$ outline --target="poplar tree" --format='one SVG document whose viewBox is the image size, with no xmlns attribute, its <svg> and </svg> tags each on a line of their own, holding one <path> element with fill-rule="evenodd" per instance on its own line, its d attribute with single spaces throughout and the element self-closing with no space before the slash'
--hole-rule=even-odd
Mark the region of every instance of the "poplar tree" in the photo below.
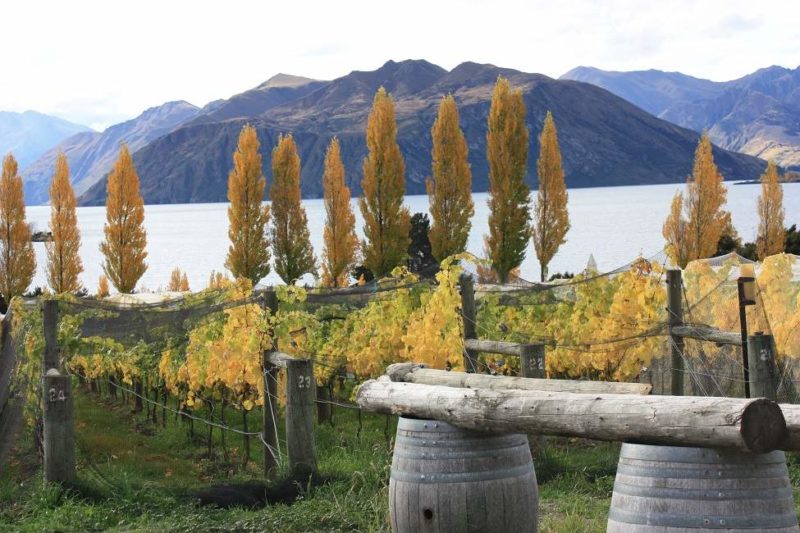
<svg viewBox="0 0 800 533">
<path fill-rule="evenodd" d="M 723 176 L 718 170 L 713 158 L 712 145 L 705 131 L 701 136 L 695 152 L 693 173 L 688 179 L 686 196 L 682 196 L 682 209 L 675 210 L 678 194 L 673 199 L 673 207 L 662 229 L 662 234 L 667 242 L 667 251 L 674 263 L 683 269 L 690 261 L 710 257 L 716 252 L 720 239 L 732 226 L 730 213 L 723 209 L 726 202 L 727 190 L 723 182 Z"/>
<path fill-rule="evenodd" d="M 181 271 L 180 267 L 176 267 L 171 273 L 170 280 L 167 289 L 168 291 L 179 292 L 187 292 L 190 290 L 189 286 L 188 277 L 186 273 Z"/>
<path fill-rule="evenodd" d="M 393 98 L 381 86 L 374 97 L 373 108 L 368 119 L 366 131 L 366 141 L 369 152 L 363 163 L 362 196 L 358 202 L 364 219 L 364 231 L 365 239 L 362 245 L 365 266 L 378 278 L 388 275 L 394 268 L 405 263 L 408 255 L 410 222 L 410 212 L 403 205 L 405 190 L 404 163 L 397 141 L 397 130 Z"/>
<path fill-rule="evenodd" d="M 100 275 L 98 282 L 97 297 L 100 298 L 108 297 L 110 293 L 108 278 L 104 275 Z"/>
<path fill-rule="evenodd" d="M 432 152 L 432 176 L 427 180 L 426 184 L 432 221 L 429 237 L 433 256 L 440 262 L 448 257 L 465 251 L 474 212 L 474 206 L 471 193 L 472 181 L 471 169 L 468 160 L 468 145 L 459 124 L 459 111 L 453 95 L 446 95 L 440 102 L 437 118 L 431 131 L 433 145 Z"/>
<path fill-rule="evenodd" d="M 291 284 L 307 272 L 316 275 L 315 262 L 308 227 L 306 213 L 301 204 L 301 190 L 300 185 L 301 163 L 293 138 L 290 134 L 280 136 L 277 144 L 272 153 L 273 182 L 270 189 L 270 196 L 272 207 L 272 220 L 271 239 L 274 251 L 275 269 L 285 283 Z"/>
<path fill-rule="evenodd" d="M 530 202 L 530 190 L 525 181 L 528 151 L 528 132 L 525 122 L 525 107 L 520 89 L 512 91 L 508 79 L 499 76 L 494 89 L 488 120 L 487 147 L 487 158 L 489 166 L 489 234 L 485 240 L 488 255 L 501 283 L 507 283 L 510 271 L 520 266 L 525 256 L 525 250 L 531 233 L 529 208 Z"/>
<path fill-rule="evenodd" d="M 541 281 L 547 281 L 548 265 L 562 243 L 566 242 L 566 235 L 570 228 L 569 214 L 567 209 L 568 199 L 556 126 L 551 112 L 548 111 L 544 123 L 542 132 L 539 137 L 540 155 L 537 162 L 538 180 L 538 194 L 534 210 L 534 221 L 532 227 L 532 238 L 537 256 L 541 266 Z"/>
<path fill-rule="evenodd" d="M 50 230 L 52 234 L 52 241 L 45 243 L 47 258 L 47 272 L 48 282 L 51 288 L 56 294 L 77 292 L 82 288 L 78 277 L 83 270 L 83 266 L 79 253 L 81 239 L 77 224 L 76 207 L 76 199 L 70 180 L 69 168 L 66 155 L 61 151 L 57 157 L 54 175 L 50 189 L 50 201 L 51 209 Z"/>
<path fill-rule="evenodd" d="M 350 203 L 351 197 L 350 190 L 345 183 L 345 171 L 341 158 L 339 140 L 335 136 L 330 143 L 326 153 L 323 178 L 324 201 L 326 212 L 326 223 L 324 231 L 324 247 L 322 265 L 322 279 L 323 285 L 331 287 L 347 287 L 350 269 L 354 265 L 358 242 L 355 232 L 355 217 Z"/>
<path fill-rule="evenodd" d="M 228 234 L 231 242 L 228 252 L 225 265 L 236 278 L 242 277 L 249 279 L 255 284 L 270 273 L 267 229 L 270 213 L 269 207 L 263 204 L 266 181 L 262 171 L 262 158 L 259 151 L 260 147 L 255 128 L 246 124 L 241 130 L 236 151 L 233 156 L 234 165 L 229 175 L 228 184 L 228 199 L 230 203 L 228 210 L 229 226 Z"/>
<path fill-rule="evenodd" d="M 18 172 L 18 165 L 13 155 L 9 154 L 4 157 L 0 182 L 0 293 L 8 305 L 14 297 L 23 295 L 32 281 L 36 267 L 35 256 L 31 240 L 31 231 L 27 222 L 22 179 Z"/>
<path fill-rule="evenodd" d="M 784 211 L 783 204 L 783 193 L 779 178 L 777 167 L 773 161 L 769 161 L 767 168 L 761 178 L 761 194 L 758 200 L 759 226 L 756 244 L 758 258 L 763 261 L 766 257 L 783 252 L 785 245 Z"/>
<path fill-rule="evenodd" d="M 106 205 L 106 221 L 104 228 L 105 239 L 99 246 L 105 258 L 103 270 L 108 279 L 121 294 L 131 293 L 140 279 L 147 269 L 146 232 L 144 228 L 144 203 L 139 191 L 139 179 L 127 146 L 123 143 L 117 160 L 108 177 Z"/>
</svg>

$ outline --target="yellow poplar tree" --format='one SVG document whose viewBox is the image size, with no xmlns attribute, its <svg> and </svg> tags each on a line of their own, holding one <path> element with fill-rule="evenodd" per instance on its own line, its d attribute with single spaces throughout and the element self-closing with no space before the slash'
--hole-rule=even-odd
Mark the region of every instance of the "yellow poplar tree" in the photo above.
<svg viewBox="0 0 800 533">
<path fill-rule="evenodd" d="M 110 290 L 108 279 L 104 274 L 99 277 L 98 284 L 97 297 L 101 298 L 109 296 Z"/>
<path fill-rule="evenodd" d="M 262 172 L 262 158 L 259 151 L 260 146 L 255 128 L 246 124 L 240 133 L 237 149 L 234 153 L 234 167 L 228 177 L 228 198 L 230 205 L 228 209 L 229 227 L 228 233 L 231 244 L 228 251 L 225 265 L 236 278 L 243 277 L 249 279 L 255 284 L 270 273 L 267 228 L 270 213 L 269 207 L 263 204 L 266 181 Z"/>
<path fill-rule="evenodd" d="M 765 172 L 761 177 L 761 194 L 758 200 L 759 225 L 756 245 L 758 258 L 763 261 L 766 257 L 784 252 L 785 243 L 784 213 L 783 202 L 783 193 L 779 178 L 777 167 L 774 162 L 770 161 Z"/>
<path fill-rule="evenodd" d="M 13 155 L 9 154 L 3 159 L 2 175 L 0 179 L 0 292 L 8 305 L 14 297 L 23 294 L 32 281 L 36 267 L 34 251 L 31 240 L 31 230 L 25 219 L 26 215 L 22 179 L 18 172 L 18 165 Z"/>
<path fill-rule="evenodd" d="M 426 183 L 432 221 L 429 237 L 433 256 L 440 262 L 448 257 L 465 251 L 471 225 L 470 220 L 474 213 L 474 206 L 471 193 L 472 181 L 471 169 L 468 160 L 468 145 L 459 124 L 459 114 L 456 102 L 452 95 L 447 95 L 441 99 L 437 118 L 431 131 L 433 145 L 432 152 L 432 176 Z"/>
<path fill-rule="evenodd" d="M 682 200 L 682 207 L 679 211 L 675 209 L 678 196 L 673 199 L 672 209 L 662 229 L 662 234 L 667 242 L 667 251 L 674 263 L 683 269 L 690 261 L 710 257 L 716 252 L 720 238 L 732 226 L 730 213 L 723 209 L 726 202 L 727 190 L 723 182 L 723 176 L 718 170 L 713 158 L 712 146 L 707 134 L 702 133 L 695 153 L 693 173 L 688 179 L 687 194 Z"/>
<path fill-rule="evenodd" d="M 144 228 L 144 203 L 139 191 L 139 179 L 127 146 L 123 143 L 117 160 L 108 177 L 106 207 L 106 223 L 104 227 L 105 240 L 100 244 L 100 249 L 105 257 L 103 271 L 109 280 L 120 293 L 131 293 L 142 276 L 147 269 L 146 232 Z"/>
<path fill-rule="evenodd" d="M 277 146 L 273 149 L 272 160 L 273 182 L 270 189 L 270 196 L 272 207 L 272 222 L 271 237 L 275 259 L 275 269 L 285 283 L 290 284 L 306 273 L 316 274 L 315 261 L 308 228 L 306 213 L 301 204 L 301 190 L 300 185 L 301 163 L 293 138 L 291 134 L 280 136 Z"/>
<path fill-rule="evenodd" d="M 81 240 L 77 224 L 76 207 L 76 198 L 70 181 L 68 162 L 65 154 L 61 151 L 57 157 L 54 175 L 50 189 L 51 216 L 50 225 L 53 240 L 45 244 L 47 255 L 47 275 L 50 286 L 55 293 L 59 294 L 79 291 L 81 287 L 79 276 L 84 269 L 79 254 Z"/>
<path fill-rule="evenodd" d="M 347 287 L 350 268 L 354 265 L 358 245 L 358 241 L 355 232 L 355 218 L 350 202 L 351 197 L 350 190 L 345 183 L 345 171 L 341 158 L 339 140 L 334 136 L 329 146 L 325 157 L 323 178 L 324 200 L 327 218 L 324 233 L 324 246 L 322 266 L 322 279 L 323 285 L 331 287 Z"/>
<path fill-rule="evenodd" d="M 190 290 L 189 286 L 188 277 L 186 273 L 182 272 L 180 268 L 176 267 L 171 273 L 170 280 L 167 289 L 174 292 L 187 292 Z"/>
<path fill-rule="evenodd" d="M 552 114 L 548 111 L 539 140 L 540 154 L 537 164 L 538 176 L 538 195 L 534 210 L 534 219 L 532 227 L 532 237 L 536 253 L 541 266 L 541 281 L 546 281 L 548 273 L 548 265 L 560 246 L 566 241 L 566 235 L 570 227 L 569 217 L 567 208 L 568 196 L 564 179 L 564 174 L 556 127 Z"/>
<path fill-rule="evenodd" d="M 520 89 L 513 91 L 507 79 L 499 76 L 494 89 L 488 120 L 487 147 L 487 158 L 489 166 L 489 234 L 485 240 L 488 255 L 501 283 L 507 282 L 510 272 L 521 265 L 530 234 L 530 190 L 525 180 L 528 152 L 528 132 L 525 122 L 525 107 Z"/>
<path fill-rule="evenodd" d="M 382 86 L 374 97 L 373 108 L 368 119 L 366 131 L 366 140 L 369 153 L 363 163 L 362 196 L 358 202 L 364 219 L 364 234 L 366 238 L 362 245 L 365 266 L 377 277 L 387 276 L 395 267 L 403 265 L 408 255 L 410 222 L 410 213 L 403 205 L 405 190 L 404 161 L 397 142 L 397 131 L 394 104 L 390 96 Z"/>
</svg>

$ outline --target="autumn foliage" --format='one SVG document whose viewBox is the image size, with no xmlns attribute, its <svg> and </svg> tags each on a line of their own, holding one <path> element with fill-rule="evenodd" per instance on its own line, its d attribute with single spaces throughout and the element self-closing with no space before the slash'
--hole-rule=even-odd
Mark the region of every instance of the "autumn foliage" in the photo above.
<svg viewBox="0 0 800 533">
<path fill-rule="evenodd" d="M 326 212 L 326 222 L 324 232 L 324 247 L 322 263 L 322 284 L 329 287 L 347 287 L 349 278 L 349 272 L 354 263 L 358 246 L 358 242 L 355 232 L 355 218 L 350 202 L 351 197 L 349 188 L 345 183 L 345 172 L 341 157 L 340 148 L 338 139 L 334 137 L 331 142 L 326 153 L 323 180 L 324 200 Z"/>
<path fill-rule="evenodd" d="M 541 281 L 547 281 L 548 265 L 560 246 L 566 241 L 566 235 L 570 228 L 569 216 L 567 208 L 568 198 L 556 128 L 552 113 L 547 112 L 542 132 L 539 138 L 540 154 L 537 164 L 538 176 L 538 194 L 534 210 L 534 219 L 532 227 L 532 237 L 536 253 L 541 266 Z"/>
<path fill-rule="evenodd" d="M 358 202 L 364 219 L 364 234 L 366 238 L 362 246 L 364 263 L 376 277 L 386 276 L 397 266 L 404 264 L 407 257 L 409 244 L 410 215 L 408 210 L 403 204 L 405 189 L 404 161 L 397 142 L 397 130 L 393 100 L 382 86 L 374 97 L 373 108 L 369 116 L 366 131 L 366 140 L 369 153 L 363 164 L 362 196 Z"/>
<path fill-rule="evenodd" d="M 506 283 L 511 271 L 522 263 L 530 234 L 530 190 L 525 181 L 528 152 L 528 132 L 525 122 L 525 107 L 520 89 L 512 91 L 508 80 L 500 76 L 495 84 L 488 120 L 487 147 L 487 158 L 489 166 L 489 234 L 485 240 L 488 255 L 501 283 Z"/>
<path fill-rule="evenodd" d="M 77 224 L 76 207 L 76 199 L 70 180 L 68 162 L 65 154 L 61 152 L 57 157 L 54 175 L 50 189 L 50 198 L 51 210 L 50 229 L 53 240 L 46 243 L 48 284 L 56 294 L 79 291 L 81 287 L 79 276 L 84 269 L 79 254 L 81 240 Z"/>
<path fill-rule="evenodd" d="M 30 228 L 26 221 L 26 214 L 22 179 L 18 172 L 18 166 L 14 157 L 9 153 L 3 160 L 2 176 L 0 178 L 0 291 L 7 304 L 15 297 L 23 294 L 30 284 L 34 276 L 36 264 L 31 238 Z"/>
<path fill-rule="evenodd" d="M 433 145 L 432 152 L 432 175 L 426 183 L 432 221 L 429 237 L 433 256 L 439 261 L 451 256 L 465 251 L 471 225 L 470 220 L 474 213 L 474 207 L 472 197 L 472 178 L 470 166 L 468 162 L 468 148 L 464 134 L 459 125 L 459 113 L 455 100 L 451 94 L 441 99 L 437 118 L 431 131 Z"/>
<path fill-rule="evenodd" d="M 693 174 L 688 178 L 686 197 L 679 192 L 673 199 L 671 211 L 662 229 L 662 233 L 667 243 L 667 251 L 673 263 L 683 268 L 692 260 L 710 257 L 716 252 L 720 238 L 732 226 L 729 212 L 722 209 L 726 202 L 727 190 L 723 182 L 723 177 L 714 162 L 711 143 L 706 133 L 702 133 L 695 153 Z"/>
<path fill-rule="evenodd" d="M 280 136 L 277 146 L 273 149 L 272 156 L 273 181 L 270 191 L 272 210 L 272 219 L 271 238 L 274 254 L 276 272 L 289 285 L 306 273 L 316 274 L 314 253 L 311 245 L 306 213 L 301 204 L 300 176 L 301 172 L 300 160 L 293 137 L 290 135 Z"/>
<path fill-rule="evenodd" d="M 97 297 L 102 298 L 109 296 L 110 290 L 108 279 L 105 275 L 100 275 L 98 282 Z"/>
<path fill-rule="evenodd" d="M 174 292 L 187 292 L 190 290 L 189 286 L 188 277 L 186 273 L 182 272 L 180 268 L 176 267 L 171 273 L 170 280 L 167 289 Z"/>
<path fill-rule="evenodd" d="M 104 227 L 105 240 L 101 243 L 100 248 L 105 258 L 103 269 L 104 273 L 120 293 L 131 293 L 147 268 L 146 234 L 144 227 L 144 203 L 139 191 L 139 179 L 127 146 L 123 144 L 120 149 L 119 157 L 108 177 L 106 207 L 106 223 Z"/>
<path fill-rule="evenodd" d="M 761 194 L 758 200 L 759 223 L 758 234 L 756 241 L 757 255 L 762 260 L 769 256 L 783 252 L 785 244 L 784 212 L 783 203 L 783 193 L 779 178 L 777 167 L 774 162 L 770 161 L 765 172 L 761 177 Z"/>
<path fill-rule="evenodd" d="M 228 234 L 231 242 L 228 252 L 225 265 L 235 277 L 245 277 L 255 284 L 270 273 L 267 233 L 270 212 L 269 207 L 263 204 L 266 181 L 262 172 L 262 158 L 259 151 L 260 146 L 255 128 L 246 124 L 240 133 L 237 149 L 234 153 L 234 167 L 228 177 L 228 199 L 230 203 L 228 210 L 229 226 Z"/>
</svg>

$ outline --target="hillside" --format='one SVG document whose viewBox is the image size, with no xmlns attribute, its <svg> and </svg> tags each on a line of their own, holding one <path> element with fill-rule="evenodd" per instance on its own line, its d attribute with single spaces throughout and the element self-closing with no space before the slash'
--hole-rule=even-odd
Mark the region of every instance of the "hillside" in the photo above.
<svg viewBox="0 0 800 533">
<path fill-rule="evenodd" d="M 69 161 L 73 183 L 77 194 L 81 194 L 103 179 L 111 168 L 118 154 L 121 142 L 126 142 L 133 153 L 153 140 L 171 131 L 179 125 L 197 115 L 198 108 L 186 102 L 179 101 L 167 103 L 157 107 L 150 108 L 134 119 L 112 126 L 101 132 L 85 132 L 74 135 L 53 146 L 28 167 L 23 167 L 22 174 L 25 184 L 26 201 L 30 204 L 38 204 L 48 202 L 48 190 L 57 154 L 61 149 L 65 152 Z"/>
<path fill-rule="evenodd" d="M 502 74 L 523 90 L 530 132 L 529 182 L 535 186 L 535 166 L 539 134 L 546 111 L 551 109 L 556 117 L 568 186 L 579 187 L 662 183 L 682 181 L 690 171 L 698 134 L 659 119 L 607 91 L 588 84 L 473 63 L 463 63 L 449 72 L 426 61 L 389 62 L 376 71 L 355 72 L 323 84 L 309 94 L 269 109 L 259 115 L 215 121 L 196 120 L 152 142 L 134 155 L 146 203 L 206 202 L 226 201 L 227 176 L 239 131 L 246 121 L 256 125 L 262 145 L 265 173 L 270 181 L 270 154 L 280 132 L 293 132 L 302 160 L 303 196 L 320 197 L 324 150 L 333 134 L 340 137 L 347 177 L 356 194 L 360 194 L 361 164 L 366 152 L 363 133 L 374 93 L 382 84 L 394 95 L 398 117 L 398 138 L 406 163 L 407 190 L 410 194 L 425 193 L 424 182 L 430 171 L 430 131 L 441 96 L 452 91 L 460 107 L 462 125 L 468 140 L 475 192 L 488 189 L 488 170 L 485 155 L 486 122 L 492 89 L 497 76 Z M 763 161 L 718 149 L 716 158 L 727 179 L 755 179 L 763 168 Z M 104 185 L 99 183 L 84 194 L 83 204 L 99 204 L 104 200 Z"/>
<path fill-rule="evenodd" d="M 55 117 L 33 111 L 27 111 L 20 113 L 0 111 L 0 157 L 4 157 L 8 153 L 13 153 L 20 167 L 23 168 L 34 161 L 52 146 L 71 136 L 80 132 L 91 132 L 90 128 Z"/>
<path fill-rule="evenodd" d="M 713 142 L 722 147 L 767 159 L 774 159 L 783 166 L 800 166 L 800 67 L 794 70 L 774 66 L 759 70 L 742 78 L 726 82 L 716 82 L 695 78 L 679 73 L 652 70 L 646 71 L 620 72 L 605 71 L 589 67 L 577 67 L 560 78 L 581 81 L 602 87 L 659 117 L 696 131 L 707 130 Z"/>
</svg>

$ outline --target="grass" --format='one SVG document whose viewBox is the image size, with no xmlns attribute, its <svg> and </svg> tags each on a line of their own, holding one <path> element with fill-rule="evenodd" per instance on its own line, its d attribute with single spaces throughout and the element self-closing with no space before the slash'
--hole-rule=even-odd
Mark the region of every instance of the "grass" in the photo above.
<svg viewBox="0 0 800 533">
<path fill-rule="evenodd" d="M 242 467 L 243 449 L 241 437 L 229 433 L 226 438 L 227 454 L 223 454 L 219 434 L 216 430 L 211 457 L 208 453 L 205 427 L 196 422 L 194 436 L 189 435 L 189 426 L 168 415 L 167 427 L 144 420 L 144 414 L 131 414 L 131 406 L 81 390 L 75 396 L 79 480 L 71 490 L 44 484 L 30 437 L 21 440 L 6 473 L 0 476 L 0 531 L 233 531 L 389 531 L 388 486 L 391 441 L 397 422 L 378 415 L 363 414 L 360 424 L 357 411 L 336 408 L 333 426 L 326 424 L 316 428 L 319 468 L 326 481 L 321 485 L 299 484 L 292 492 L 292 504 L 277 503 L 260 509 L 201 507 L 196 504 L 196 491 L 214 484 L 262 481 L 262 448 L 253 441 L 251 463 Z M 550 439 L 536 465 L 540 494 L 540 531 L 572 533 L 605 531 L 619 445 L 571 439 Z M 800 466 L 794 456 L 789 458 L 793 486 L 800 487 Z M 276 491 L 286 486 L 280 472 L 269 486 Z"/>
</svg>

